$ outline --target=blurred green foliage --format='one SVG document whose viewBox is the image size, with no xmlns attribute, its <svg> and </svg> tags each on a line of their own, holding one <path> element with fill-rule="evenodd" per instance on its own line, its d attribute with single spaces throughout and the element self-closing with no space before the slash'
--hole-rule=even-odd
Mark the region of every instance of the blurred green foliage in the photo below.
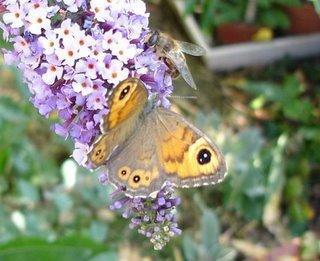
<svg viewBox="0 0 320 261">
<path fill-rule="evenodd" d="M 231 74 L 222 81 L 230 82 L 224 86 L 245 94 L 245 102 L 248 115 L 241 115 L 236 109 L 222 117 L 217 112 L 197 113 L 194 118 L 196 125 L 201 126 L 218 144 L 224 152 L 229 166 L 229 176 L 220 186 L 197 189 L 180 190 L 183 203 L 179 209 L 180 223 L 184 229 L 183 236 L 172 241 L 163 252 L 154 252 L 146 240 L 133 231 L 128 230 L 127 221 L 106 209 L 110 188 L 99 184 L 96 176 L 77 166 L 69 157 L 72 146 L 69 141 L 62 140 L 50 131 L 50 124 L 55 121 L 55 115 L 46 120 L 39 116 L 28 100 L 29 95 L 15 68 L 2 67 L 0 80 L 0 193 L 1 197 L 0 214 L 0 259 L 11 260 L 54 260 L 57 256 L 64 260 L 117 260 L 123 251 L 137 251 L 141 255 L 160 259 L 183 258 L 187 260 L 233 260 L 241 255 L 253 257 L 251 252 L 238 247 L 239 239 L 242 243 L 263 244 L 267 252 L 274 247 L 290 241 L 295 235 L 301 239 L 301 256 L 315 258 L 319 253 L 320 242 L 312 228 L 312 223 L 319 224 L 317 208 L 319 199 L 311 195 L 318 180 L 314 177 L 319 169 L 320 155 L 319 94 L 320 68 L 301 65 L 300 71 L 288 70 L 288 66 L 280 64 L 277 68 L 270 67 L 261 74 L 249 74 L 239 79 Z M 229 123 L 232 117 L 245 119 L 246 124 Z M 266 116 L 258 118 L 249 115 L 259 115 L 262 111 Z"/>
<path fill-rule="evenodd" d="M 320 13 L 320 1 L 318 0 L 311 0 L 309 1 L 313 2 L 314 5 L 318 13 Z"/>
<path fill-rule="evenodd" d="M 286 148 L 283 152 L 285 155 L 283 156 L 282 163 L 286 163 L 283 167 L 285 172 L 286 184 L 284 184 L 284 192 L 283 199 L 286 205 L 291 230 L 296 234 L 299 234 L 305 230 L 308 221 L 313 215 L 312 208 L 308 202 L 308 190 L 310 185 L 308 181 L 312 172 L 312 166 L 317 165 L 320 161 L 320 153 L 314 153 L 316 148 L 320 145 L 319 109 L 317 105 L 320 99 L 319 93 L 315 90 L 307 90 L 306 84 L 301 83 L 296 75 L 287 75 L 280 84 L 269 82 L 261 82 L 249 81 L 242 88 L 253 97 L 250 105 L 252 109 L 266 109 L 272 116 L 272 121 L 264 122 L 267 134 L 272 139 L 284 134 L 287 136 L 289 141 Z M 307 92 L 314 93 L 311 97 Z"/>
<path fill-rule="evenodd" d="M 64 141 L 49 130 L 53 119 L 43 119 L 33 107 L 29 101 L 29 94 L 18 73 L 15 69 L 2 66 L 0 70 L 1 74 L 0 87 L 0 193 L 1 197 L 0 212 L 0 260 L 23 260 L 27 257 L 33 260 L 54 260 L 58 256 L 64 256 L 64 260 L 76 260 L 71 256 L 80 258 L 79 260 L 87 260 L 96 254 L 107 255 L 114 255 L 114 250 L 108 248 L 103 242 L 108 238 L 108 227 L 106 219 L 111 218 L 109 212 L 103 209 L 107 201 L 108 189 L 99 185 L 95 177 L 89 176 L 87 171 L 79 169 L 74 162 L 68 159 L 72 146 L 70 141 Z M 78 172 L 74 189 L 68 186 L 70 176 L 74 171 Z M 74 235 L 64 240 L 63 236 Z M 99 260 L 103 256 L 91 260 Z"/>
<path fill-rule="evenodd" d="M 63 261 L 74 260 L 84 260 L 97 261 L 108 260 L 112 261 L 117 260 L 117 253 L 109 250 L 105 245 L 92 240 L 93 239 L 76 236 L 69 236 L 71 237 L 62 238 L 53 242 L 49 242 L 38 238 L 21 238 L 14 240 L 9 243 L 0 246 L 0 259 L 10 261 L 27 260 L 40 261 L 45 260 L 50 261 L 59 260 Z"/>
<path fill-rule="evenodd" d="M 223 88 L 231 92 L 226 102 L 232 106 L 228 113 L 222 115 L 215 110 L 200 112 L 198 107 L 196 115 L 187 115 L 217 142 L 225 154 L 229 168 L 228 178 L 221 184 L 214 187 L 181 190 L 177 191 L 182 198 L 182 205 L 178 208 L 179 222 L 184 230 L 182 236 L 173 240 L 162 252 L 155 252 L 145 238 L 128 229 L 128 221 L 109 211 L 107 206 L 110 187 L 100 185 L 97 180 L 97 173 L 93 174 L 79 167 L 69 158 L 72 148 L 71 141 L 63 140 L 50 131 L 50 124 L 56 120 L 55 115 L 46 120 L 40 117 L 29 101 L 29 92 L 15 69 L 2 66 L 0 72 L 0 260 L 118 260 L 120 256 L 124 259 L 139 260 L 142 256 L 157 260 L 229 260 L 261 257 L 292 241 L 296 237 L 300 240 L 299 255 L 303 260 L 317 260 L 320 254 L 319 225 L 319 191 L 320 133 L 320 67 L 319 62 L 294 63 L 288 60 L 260 71 L 238 72 L 220 76 Z M 243 104 L 244 111 L 237 110 L 239 102 Z M 260 1 L 268 4 L 272 1 Z"/>
<path fill-rule="evenodd" d="M 246 0 L 213 0 L 185 0 L 185 13 L 190 14 L 195 13 L 197 17 L 199 17 L 200 24 L 203 31 L 211 35 L 214 30 L 220 25 L 225 23 L 242 22 L 249 22 L 247 19 L 248 9 L 252 9 L 254 14 L 254 21 L 250 21 L 250 23 L 254 22 L 256 25 L 268 27 L 272 29 L 287 29 L 290 25 L 289 19 L 283 9 L 283 7 L 290 6 L 299 6 L 302 1 L 300 0 L 260 0 L 256 1 Z"/>
</svg>

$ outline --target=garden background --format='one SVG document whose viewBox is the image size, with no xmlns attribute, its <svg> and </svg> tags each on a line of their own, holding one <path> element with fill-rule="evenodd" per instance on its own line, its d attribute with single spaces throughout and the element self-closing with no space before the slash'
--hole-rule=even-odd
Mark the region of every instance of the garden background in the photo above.
<svg viewBox="0 0 320 261">
<path fill-rule="evenodd" d="M 29 101 L 29 94 L 21 79 L 19 71 L 12 67 L 6 67 L 1 59 L 0 76 L 0 260 L 142 260 L 233 260 L 270 258 L 277 261 L 280 256 L 316 261 L 320 254 L 320 104 L 320 57 L 313 57 L 296 61 L 288 56 L 270 65 L 253 67 L 220 73 L 210 71 L 199 58 L 187 57 L 190 67 L 199 88 L 198 92 L 191 91 L 180 78 L 176 83 L 174 96 L 196 96 L 196 99 L 171 98 L 175 108 L 208 134 L 221 147 L 229 166 L 229 175 L 223 183 L 216 186 L 193 189 L 181 189 L 176 191 L 183 200 L 177 211 L 183 234 L 171 241 L 162 251 L 154 251 L 147 239 L 128 229 L 128 221 L 108 209 L 108 194 L 112 191 L 111 187 L 99 185 L 97 172 L 90 172 L 78 166 L 70 157 L 72 146 L 71 141 L 61 139 L 50 130 L 50 125 L 58 119 L 54 115 L 49 119 L 43 119 Z M 177 15 L 168 5 L 168 1 L 148 1 L 152 26 L 168 32 L 177 39 L 190 40 Z M 263 1 L 276 3 L 267 5 L 258 23 L 274 34 L 280 34 L 290 26 L 289 18 L 274 7 L 287 1 Z M 186 13 L 195 13 L 204 31 L 215 30 L 220 22 L 210 15 L 210 3 L 222 1 L 197 1 L 186 0 Z M 227 0 L 231 5 L 220 6 L 226 13 L 223 22 L 239 18 L 240 11 L 232 9 L 232 2 Z M 3 40 L 0 47 L 9 47 Z M 302 1 L 292 1 L 297 5 L 301 5 Z"/>
</svg>

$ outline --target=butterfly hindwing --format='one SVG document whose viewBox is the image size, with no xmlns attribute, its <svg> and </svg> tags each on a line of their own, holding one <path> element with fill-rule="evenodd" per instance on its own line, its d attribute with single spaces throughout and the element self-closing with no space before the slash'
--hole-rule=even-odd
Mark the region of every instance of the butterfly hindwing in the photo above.
<svg viewBox="0 0 320 261">
<path fill-rule="evenodd" d="M 156 148 L 156 143 L 154 142 L 155 134 L 152 125 L 154 118 L 150 115 L 140 123 L 134 134 L 125 142 L 121 148 L 117 148 L 111 156 L 106 165 L 108 172 L 110 181 L 118 187 L 126 187 L 126 194 L 132 196 L 147 196 L 151 193 L 158 190 L 161 185 L 163 175 L 160 171 Z"/>
<path fill-rule="evenodd" d="M 179 187 L 190 187 L 213 184 L 221 181 L 225 175 L 226 171 L 226 165 L 222 155 L 216 146 L 201 132 L 185 120 L 180 115 L 163 108 L 156 108 L 143 121 L 139 126 L 134 135 L 126 141 L 121 149 L 116 149 L 107 164 L 110 181 L 118 186 L 122 186 L 126 188 L 126 194 L 133 196 L 147 196 L 156 191 L 160 190 L 166 181 L 170 181 L 175 185 Z"/>
<path fill-rule="evenodd" d="M 160 124 L 158 135 L 158 143 L 157 147 L 159 160 L 166 177 L 179 187 L 192 187 L 213 184 L 220 182 L 224 177 L 227 170 L 226 163 L 222 154 L 216 145 L 203 133 L 180 115 L 164 108 L 158 108 L 158 116 Z"/>
</svg>

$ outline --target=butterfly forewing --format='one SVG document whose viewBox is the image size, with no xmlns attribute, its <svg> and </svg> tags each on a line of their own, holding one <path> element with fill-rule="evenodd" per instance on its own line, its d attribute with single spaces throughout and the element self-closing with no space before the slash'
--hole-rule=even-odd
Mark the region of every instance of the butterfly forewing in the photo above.
<svg viewBox="0 0 320 261">
<path fill-rule="evenodd" d="M 133 118 L 136 118 L 139 113 L 143 110 L 146 103 L 147 103 L 148 93 L 145 87 L 139 79 L 133 78 L 128 78 L 117 85 L 108 101 L 109 112 L 103 119 L 101 125 L 101 132 L 105 133 L 109 130 L 119 126 L 122 123 Z"/>
<path fill-rule="evenodd" d="M 138 123 L 139 114 L 142 112 L 147 101 L 147 90 L 140 80 L 133 78 L 129 78 L 116 86 L 109 100 L 109 112 L 102 121 L 100 126 L 102 134 L 93 144 L 88 156 L 89 163 L 94 169 L 104 164 L 108 159 L 115 148 L 123 143 L 135 130 Z"/>
</svg>

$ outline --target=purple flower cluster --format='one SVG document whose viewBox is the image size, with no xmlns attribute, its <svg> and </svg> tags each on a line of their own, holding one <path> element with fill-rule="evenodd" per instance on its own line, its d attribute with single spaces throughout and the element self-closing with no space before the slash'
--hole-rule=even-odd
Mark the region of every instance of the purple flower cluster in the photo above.
<svg viewBox="0 0 320 261">
<path fill-rule="evenodd" d="M 154 246 L 154 250 L 161 250 L 170 240 L 173 237 L 181 234 L 181 230 L 179 229 L 174 211 L 176 207 L 180 204 L 180 198 L 174 196 L 174 190 L 172 184 L 166 184 L 157 194 L 155 197 L 143 198 L 139 197 L 131 198 L 126 196 L 121 188 L 119 188 L 114 192 L 112 194 L 113 203 L 110 205 L 110 209 L 114 211 L 117 210 L 122 211 L 122 216 L 125 218 L 131 218 L 131 222 L 129 226 L 132 229 L 138 229 L 139 233 L 147 237 Z M 105 180 L 105 176 L 101 176 L 101 180 Z"/>
<path fill-rule="evenodd" d="M 79 164 L 84 165 L 87 160 L 87 155 L 91 144 L 100 133 L 99 125 L 102 117 L 108 113 L 107 98 L 117 84 L 128 77 L 138 77 L 145 83 L 150 93 L 156 93 L 160 103 L 165 106 L 170 105 L 166 97 L 172 93 L 172 80 L 167 71 L 167 67 L 157 56 L 154 50 L 146 47 L 144 41 L 149 29 L 145 3 L 141 0 L 58 0 L 54 1 L 46 0 L 2 0 L 0 9 L 3 13 L 0 25 L 4 38 L 13 44 L 13 51 L 3 50 L 6 63 L 18 66 L 31 93 L 31 101 L 41 114 L 48 117 L 53 113 L 57 114 L 60 121 L 52 126 L 56 133 L 66 138 L 71 137 L 76 145 L 72 156 Z M 169 185 L 158 193 L 157 199 L 126 198 L 125 205 L 123 199 L 114 203 L 112 207 L 126 209 L 124 216 L 134 215 L 131 226 L 139 228 L 139 232 L 144 234 L 151 239 L 157 249 L 161 248 L 171 235 L 179 234 L 172 210 L 180 201 L 172 197 L 172 189 Z"/>
<path fill-rule="evenodd" d="M 168 104 L 166 97 L 172 92 L 172 83 L 171 78 L 166 72 L 167 68 L 165 64 L 159 60 L 153 50 L 147 49 L 144 44 L 144 39 L 148 29 L 148 16 L 145 4 L 142 0 L 111 0 L 107 1 L 95 0 L 59 0 L 55 1 L 41 0 L 6 0 L 2 3 L 6 9 L 3 15 L 3 21 L 0 25 L 6 39 L 13 43 L 14 51 L 4 51 L 4 56 L 7 63 L 17 65 L 23 73 L 26 82 L 32 95 L 31 101 L 38 109 L 41 114 L 47 117 L 53 112 L 57 112 L 61 121 L 53 126 L 54 131 L 65 138 L 69 136 L 75 141 L 75 150 L 73 154 L 78 163 L 83 165 L 86 161 L 86 155 L 93 140 L 100 134 L 99 125 L 101 119 L 108 111 L 106 97 L 119 82 L 130 76 L 139 78 L 145 82 L 150 92 L 157 92 L 159 99 L 164 105 Z"/>
</svg>

